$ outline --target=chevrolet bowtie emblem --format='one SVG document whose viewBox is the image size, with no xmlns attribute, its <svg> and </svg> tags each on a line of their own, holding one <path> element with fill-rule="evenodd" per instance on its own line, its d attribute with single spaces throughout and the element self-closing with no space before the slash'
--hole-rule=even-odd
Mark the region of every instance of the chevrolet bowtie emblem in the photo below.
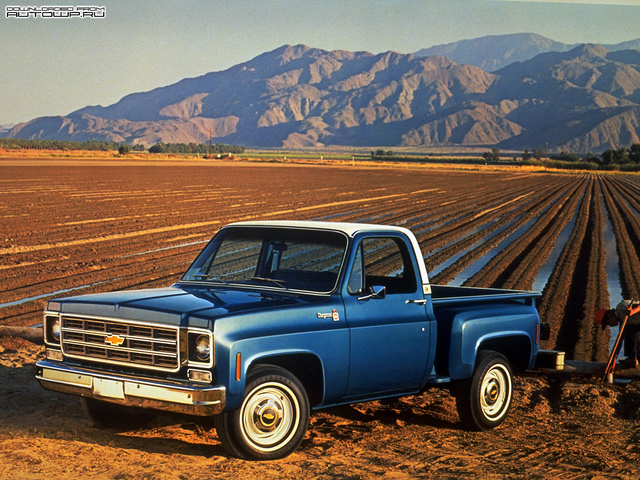
<svg viewBox="0 0 640 480">
<path fill-rule="evenodd" d="M 117 335 L 111 335 L 105 338 L 105 343 L 109 344 L 113 346 L 118 346 L 123 344 L 125 340 L 125 339 Z"/>
</svg>

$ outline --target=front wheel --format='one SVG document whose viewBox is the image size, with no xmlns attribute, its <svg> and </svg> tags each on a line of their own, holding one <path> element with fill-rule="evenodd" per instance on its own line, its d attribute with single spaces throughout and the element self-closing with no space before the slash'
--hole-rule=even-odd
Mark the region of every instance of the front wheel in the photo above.
<svg viewBox="0 0 640 480">
<path fill-rule="evenodd" d="M 513 379 L 511 367 L 507 359 L 499 353 L 490 351 L 479 352 L 476 368 L 472 377 L 460 385 L 456 395 L 456 404 L 459 415 L 464 425 L 468 428 L 476 430 L 488 430 L 499 426 L 505 419 L 510 408 L 513 395 Z"/>
<path fill-rule="evenodd" d="M 219 414 L 215 419 L 216 430 L 223 447 L 231 454 L 240 458 L 255 460 L 269 460 L 285 457 L 297 449 L 303 439 L 308 427 L 310 411 L 309 402 L 304 388 L 298 379 L 288 371 L 274 366 L 261 366 L 249 373 L 245 390 L 245 397 L 239 410 Z"/>
</svg>

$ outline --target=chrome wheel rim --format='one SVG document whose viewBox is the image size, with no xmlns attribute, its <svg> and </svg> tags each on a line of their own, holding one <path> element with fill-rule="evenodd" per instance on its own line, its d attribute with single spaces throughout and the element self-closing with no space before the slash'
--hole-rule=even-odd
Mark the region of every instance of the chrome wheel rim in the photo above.
<svg viewBox="0 0 640 480">
<path fill-rule="evenodd" d="M 481 386 L 480 394 L 481 394 L 480 400 L 482 413 L 487 418 L 493 421 L 497 420 L 505 414 L 510 401 L 511 391 L 512 387 L 509 373 L 503 365 L 496 365 L 489 370 L 484 377 Z"/>
<path fill-rule="evenodd" d="M 295 434 L 300 420 L 299 405 L 295 395 L 288 387 L 279 383 L 266 383 L 258 386 L 247 395 L 241 410 L 241 432 L 246 441 L 255 449 L 264 452 L 273 451 L 288 443 Z"/>
</svg>

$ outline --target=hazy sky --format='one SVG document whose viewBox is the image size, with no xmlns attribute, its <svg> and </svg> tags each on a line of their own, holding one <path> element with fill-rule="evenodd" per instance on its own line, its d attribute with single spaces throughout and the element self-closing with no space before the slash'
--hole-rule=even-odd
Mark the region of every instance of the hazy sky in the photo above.
<svg viewBox="0 0 640 480">
<path fill-rule="evenodd" d="M 531 0 L 136 0 L 29 1 L 0 0 L 0 125 L 27 121 L 39 116 L 64 115 L 88 105 L 111 105 L 128 93 L 145 91 L 209 72 L 223 70 L 285 44 L 302 44 L 329 50 L 369 51 L 375 53 L 391 50 L 403 53 L 411 53 L 430 46 L 489 35 L 531 32 L 565 43 L 597 43 L 612 44 L 640 37 L 640 0 L 575 0 L 553 1 Z M 105 6 L 107 16 L 102 19 L 7 18 L 8 6 Z"/>
</svg>

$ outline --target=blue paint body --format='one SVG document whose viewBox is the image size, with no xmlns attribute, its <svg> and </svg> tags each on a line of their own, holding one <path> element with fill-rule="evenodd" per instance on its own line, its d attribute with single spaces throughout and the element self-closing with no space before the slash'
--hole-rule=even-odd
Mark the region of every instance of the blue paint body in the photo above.
<svg viewBox="0 0 640 480">
<path fill-rule="evenodd" d="M 296 227 L 283 223 L 267 226 L 272 229 L 335 229 L 346 237 L 344 254 L 340 261 L 335 287 L 329 292 L 311 293 L 295 289 L 284 289 L 270 284 L 243 286 L 197 281 L 182 281 L 168 288 L 95 294 L 56 300 L 49 303 L 48 312 L 124 319 L 213 331 L 215 359 L 212 374 L 212 383 L 226 388 L 226 411 L 238 408 L 243 400 L 247 370 L 258 364 L 276 364 L 291 369 L 308 390 L 314 408 L 419 392 L 431 383 L 443 384 L 472 377 L 478 351 L 488 349 L 504 353 L 516 369 L 533 368 L 538 350 L 539 319 L 534 305 L 539 293 L 429 285 L 420 251 L 412 234 L 403 229 L 370 225 L 352 225 L 348 228 L 323 226 L 319 223 L 304 222 Z M 366 292 L 350 293 L 349 280 L 357 277 L 359 247 L 365 239 L 391 239 L 404 253 L 405 271 L 413 272 L 414 278 L 405 278 L 403 288 L 416 290 L 396 293 L 388 286 L 384 298 L 362 298 Z M 185 367 L 166 376 L 175 381 L 188 382 Z M 236 360 L 241 355 L 240 378 L 236 380 Z M 154 371 L 140 371 L 140 377 L 154 377 Z M 90 365 L 94 369 L 107 368 L 103 365 Z M 64 362 L 79 363 L 65 357 Z"/>
</svg>

